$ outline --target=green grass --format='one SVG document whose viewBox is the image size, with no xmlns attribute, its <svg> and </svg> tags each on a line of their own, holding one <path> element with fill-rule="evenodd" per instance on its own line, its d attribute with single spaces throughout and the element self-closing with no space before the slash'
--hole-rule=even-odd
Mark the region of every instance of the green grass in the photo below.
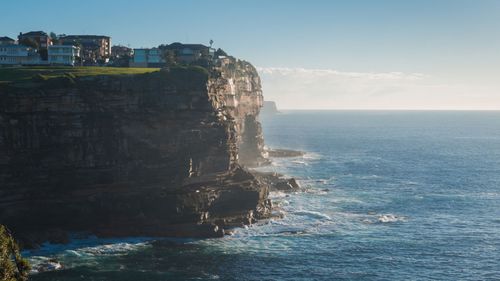
<svg viewBox="0 0 500 281">
<path fill-rule="evenodd" d="M 39 67 L 14 67 L 0 68 L 0 83 L 15 82 L 19 82 L 31 80 L 34 75 L 38 74 L 42 75 L 48 79 L 52 78 L 61 77 L 69 73 L 77 77 L 103 75 L 120 75 L 143 74 L 158 71 L 160 68 L 131 68 L 109 67 L 104 67 L 84 66 L 80 67 L 48 66 L 43 66 Z"/>
</svg>

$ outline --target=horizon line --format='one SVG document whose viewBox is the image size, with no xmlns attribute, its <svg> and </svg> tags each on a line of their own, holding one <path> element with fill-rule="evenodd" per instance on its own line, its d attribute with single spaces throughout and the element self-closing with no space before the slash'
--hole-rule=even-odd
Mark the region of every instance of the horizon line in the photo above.
<svg viewBox="0 0 500 281">
<path fill-rule="evenodd" d="M 386 109 L 380 108 L 382 109 L 364 108 L 347 108 L 343 109 L 337 108 L 326 109 L 308 108 L 278 108 L 278 111 L 282 110 L 313 111 L 500 111 L 500 108 L 496 109 L 415 109 L 410 108 L 392 109 Z"/>
</svg>

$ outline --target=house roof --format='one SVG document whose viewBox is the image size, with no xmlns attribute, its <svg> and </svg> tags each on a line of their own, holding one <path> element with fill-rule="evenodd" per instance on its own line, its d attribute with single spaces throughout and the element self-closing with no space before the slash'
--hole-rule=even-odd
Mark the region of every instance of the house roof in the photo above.
<svg viewBox="0 0 500 281">
<path fill-rule="evenodd" d="M 15 41 L 15 40 L 9 37 L 5 36 L 1 37 L 0 36 L 0 41 Z"/>
<path fill-rule="evenodd" d="M 24 33 L 20 33 L 20 36 L 47 36 L 47 33 L 46 33 L 42 31 L 29 31 L 31 32 Z"/>
<path fill-rule="evenodd" d="M 209 47 L 202 44 L 184 44 L 177 42 L 176 42 L 169 45 L 167 45 L 163 48 L 170 50 L 175 50 L 189 48 L 187 49 L 198 50 L 206 49 Z"/>
<path fill-rule="evenodd" d="M 101 35 L 66 35 L 61 37 L 63 39 L 90 39 L 94 38 L 101 39 L 108 39 L 112 37 Z"/>
</svg>

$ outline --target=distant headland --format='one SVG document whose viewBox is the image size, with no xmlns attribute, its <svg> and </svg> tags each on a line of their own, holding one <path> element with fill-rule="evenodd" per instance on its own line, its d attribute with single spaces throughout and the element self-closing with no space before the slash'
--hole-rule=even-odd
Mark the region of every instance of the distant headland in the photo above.
<svg viewBox="0 0 500 281">
<path fill-rule="evenodd" d="M 272 115 L 280 113 L 277 108 L 276 103 L 273 101 L 264 101 L 263 106 L 261 110 L 261 114 L 264 115 Z"/>
</svg>

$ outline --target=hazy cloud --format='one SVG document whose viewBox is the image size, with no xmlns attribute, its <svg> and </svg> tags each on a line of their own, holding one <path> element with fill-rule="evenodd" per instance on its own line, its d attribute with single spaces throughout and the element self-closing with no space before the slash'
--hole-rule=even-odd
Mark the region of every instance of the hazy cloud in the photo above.
<svg viewBox="0 0 500 281">
<path fill-rule="evenodd" d="M 386 72 L 377 73 L 367 72 L 346 72 L 333 69 L 316 69 L 273 67 L 257 67 L 262 80 L 265 99 L 277 101 L 278 107 L 285 108 L 310 109 L 398 109 L 402 108 L 427 109 L 480 108 L 493 108 L 500 106 L 500 103 L 493 105 L 490 98 L 489 104 L 479 97 L 489 96 L 500 102 L 498 95 L 493 95 L 497 89 L 485 86 L 464 85 L 459 83 L 452 84 L 441 82 L 431 76 L 420 73 Z"/>
<path fill-rule="evenodd" d="M 298 76 L 312 76 L 316 77 L 345 78 L 377 80 L 416 80 L 421 79 L 425 77 L 425 75 L 420 73 L 415 73 L 407 74 L 400 72 L 373 73 L 367 72 L 366 73 L 360 72 L 344 72 L 336 70 L 330 69 L 317 69 L 295 68 L 271 67 L 261 67 L 257 68 L 260 73 L 264 75 Z"/>
</svg>

